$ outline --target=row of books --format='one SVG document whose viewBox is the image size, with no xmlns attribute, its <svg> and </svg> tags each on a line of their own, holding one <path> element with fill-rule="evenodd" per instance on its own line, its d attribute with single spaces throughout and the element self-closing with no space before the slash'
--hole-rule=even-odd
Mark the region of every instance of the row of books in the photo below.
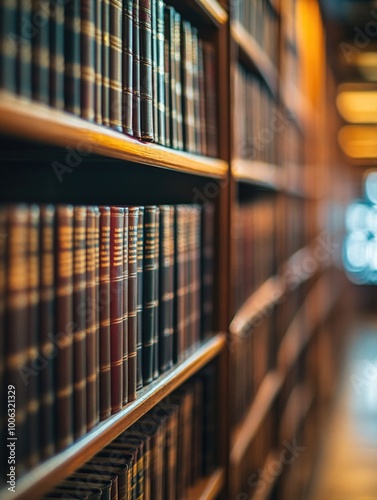
<svg viewBox="0 0 377 500">
<path fill-rule="evenodd" d="M 209 365 L 191 381 L 160 403 L 91 459 L 42 498 L 67 498 L 111 500 L 115 498 L 121 500 L 169 500 L 184 499 L 188 488 L 202 477 L 212 473 L 216 463 L 216 416 L 215 371 L 213 365 Z"/>
<path fill-rule="evenodd" d="M 236 68 L 235 73 L 234 95 L 235 111 L 234 136 L 234 157 L 270 163 L 276 163 L 276 145 L 278 134 L 285 130 L 289 122 L 286 116 L 280 112 L 276 102 L 265 83 L 256 74 L 248 72 L 240 63 Z"/>
<path fill-rule="evenodd" d="M 50 0 L 27 0 L 17 6 L 15 2 L 2 2 L 0 6 L 0 86 L 22 96 L 80 116 L 86 120 L 110 127 L 145 141 L 154 141 L 162 145 L 210 156 L 217 156 L 216 105 L 216 66 L 214 46 L 198 38 L 198 31 L 173 8 L 161 0 L 68 0 L 51 4 Z"/>
<path fill-rule="evenodd" d="M 269 315 L 261 312 L 250 325 L 250 328 L 241 335 L 231 337 L 231 383 L 234 393 L 234 404 L 232 408 L 232 424 L 236 425 L 243 419 L 256 395 L 261 383 L 268 371 L 272 361 L 272 341 L 273 335 L 271 318 Z"/>
<path fill-rule="evenodd" d="M 265 196 L 250 202 L 238 205 L 238 207 L 235 219 L 235 228 L 234 232 L 235 244 L 234 277 L 235 275 L 235 301 L 236 307 L 240 307 L 251 294 L 270 277 L 274 274 L 274 267 L 276 244 L 275 237 L 276 197 Z"/>
<path fill-rule="evenodd" d="M 257 42 L 276 66 L 278 59 L 278 36 L 279 32 L 278 27 L 278 16 L 271 4 L 270 0 L 238 0 L 231 3 L 234 5 L 233 18 L 240 23 Z"/>
<path fill-rule="evenodd" d="M 198 342 L 212 332 L 213 254 L 213 208 L 209 204 L 203 209 L 198 205 L 111 207 L 107 206 L 37 205 L 2 205 L 0 212 L 0 300 L 3 305 L 0 320 L 0 366 L 6 368 L 1 373 L 1 387 L 13 385 L 17 394 L 16 429 L 19 437 L 17 463 L 19 473 L 67 446 L 137 397 L 137 391 L 157 378 L 190 353 Z M 5 426 L 5 409 L 1 406 L 1 425 Z"/>
</svg>

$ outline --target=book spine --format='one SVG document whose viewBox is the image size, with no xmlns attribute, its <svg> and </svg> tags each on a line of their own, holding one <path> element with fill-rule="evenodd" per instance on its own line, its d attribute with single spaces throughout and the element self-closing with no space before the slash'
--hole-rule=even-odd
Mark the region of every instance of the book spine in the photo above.
<svg viewBox="0 0 377 500">
<path fill-rule="evenodd" d="M 129 401 L 136 399 L 136 391 L 139 387 L 138 380 L 138 357 L 141 356 L 141 352 L 137 345 L 138 325 L 138 313 L 137 309 L 138 289 L 138 239 L 139 207 L 129 207 L 129 224 L 128 247 L 128 309 L 129 313 L 128 332 L 129 363 L 128 368 L 128 383 Z"/>
<path fill-rule="evenodd" d="M 110 361 L 110 298 L 111 300 L 110 288 L 110 207 L 102 206 L 100 208 L 100 283 L 99 287 L 100 331 L 100 370 L 99 374 L 100 380 L 100 419 L 103 420 L 109 417 L 111 413 L 111 384 Z"/>
<path fill-rule="evenodd" d="M 187 260 L 186 256 L 187 246 L 186 222 L 187 212 L 187 206 L 180 205 L 176 207 L 175 228 L 175 246 L 176 250 L 175 261 L 175 291 L 176 295 L 175 312 L 175 337 L 176 342 L 175 349 L 175 361 L 181 361 L 187 348 L 187 318 L 188 314 L 187 303 Z"/>
<path fill-rule="evenodd" d="M 140 10 L 140 0 L 134 0 L 133 3 L 133 86 L 132 84 L 133 90 L 132 125 L 134 137 L 141 139 L 141 113 L 140 90 L 140 49 L 140 20 L 139 16 Z"/>
<path fill-rule="evenodd" d="M 157 114 L 157 119 L 158 141 L 161 145 L 166 146 L 166 127 L 165 104 L 166 99 L 165 80 L 165 28 L 164 5 L 164 0 L 155 0 L 156 4 L 157 26 Z"/>
<path fill-rule="evenodd" d="M 121 0 L 110 0 L 110 76 L 110 126 L 116 130 L 122 131 L 122 118 L 121 114 L 122 104 L 122 4 Z"/>
<path fill-rule="evenodd" d="M 159 341 L 159 254 L 160 242 L 159 244 L 160 237 L 159 224 L 160 218 L 159 216 L 160 212 L 158 207 L 156 207 L 156 227 L 155 231 L 156 237 L 155 236 L 154 271 L 155 278 L 154 281 L 154 305 L 155 309 L 154 313 L 153 334 L 153 378 L 156 379 L 159 377 L 159 348 L 160 350 Z"/>
<path fill-rule="evenodd" d="M 17 11 L 16 2 L 0 2 L 0 87 L 12 93 L 16 93 L 16 62 L 19 43 L 22 43 L 22 38 L 18 36 L 17 15 Z"/>
<path fill-rule="evenodd" d="M 184 87 L 183 98 L 184 130 L 184 142 L 185 150 L 191 152 L 195 152 L 195 128 L 194 105 L 193 98 L 194 100 L 193 77 L 193 59 L 192 55 L 193 51 L 192 34 L 191 24 L 185 21 L 182 25 L 182 51 L 183 59 L 182 63 L 183 71 L 183 89 Z"/>
<path fill-rule="evenodd" d="M 110 0 L 102 0 L 102 121 L 104 126 L 110 126 Z"/>
<path fill-rule="evenodd" d="M 28 346 L 28 356 L 26 365 L 32 375 L 29 379 L 27 385 L 28 401 L 26 411 L 27 430 L 26 434 L 28 453 L 27 464 L 28 468 L 35 466 L 39 460 L 39 429 L 38 425 L 40 413 L 39 398 L 39 383 L 38 372 L 33 372 L 38 363 L 39 351 L 38 339 L 39 335 L 39 316 L 38 312 L 39 298 L 39 240 L 40 218 L 40 211 L 38 205 L 30 205 L 28 212 L 28 237 L 27 246 L 28 256 L 28 284 L 27 288 L 28 298 L 27 314 L 28 334 L 27 342 Z"/>
<path fill-rule="evenodd" d="M 171 145 L 171 106 L 170 83 L 170 41 L 169 18 L 169 12 L 167 8 L 165 8 L 165 3 L 163 6 L 164 28 L 164 80 L 163 78 L 164 86 L 164 108 L 165 116 L 164 114 L 165 130 L 165 146 L 170 147 Z"/>
<path fill-rule="evenodd" d="M 32 43 L 32 95 L 33 99 L 44 104 L 49 104 L 49 34 L 48 11 L 48 0 L 32 0 L 32 19 L 34 20 L 34 24 L 37 24 Z"/>
<path fill-rule="evenodd" d="M 73 214 L 73 223 L 74 227 L 73 232 L 73 364 L 74 368 L 73 373 L 73 396 L 74 418 L 74 434 L 75 440 L 85 434 L 87 421 L 86 414 L 86 353 L 86 256 L 86 207 L 75 206 Z"/>
<path fill-rule="evenodd" d="M 185 226 L 187 247 L 186 246 L 187 264 L 186 284 L 187 290 L 187 312 L 186 317 L 187 339 L 187 347 L 190 348 L 194 345 L 194 325 L 193 321 L 194 311 L 194 261 L 194 210 L 192 206 L 187 206 L 187 214 Z"/>
<path fill-rule="evenodd" d="M 94 99 L 95 121 L 96 123 L 101 124 L 103 123 L 102 114 L 102 74 L 103 70 L 102 65 L 102 0 L 95 0 L 95 46 L 95 54 L 94 58 L 95 64 L 95 80 Z"/>
<path fill-rule="evenodd" d="M 128 207 L 124 207 L 124 224 L 123 247 L 123 281 L 122 285 L 123 299 L 123 397 L 122 404 L 125 405 L 129 400 L 129 373 L 131 373 L 131 368 L 129 368 L 130 359 L 129 358 L 129 354 L 133 355 L 134 351 L 136 355 L 136 345 L 129 345 L 129 320 L 128 297 L 129 292 L 128 287 L 129 274 L 128 267 L 128 256 L 129 234 L 129 211 Z M 135 373 L 136 371 L 136 360 L 132 359 L 132 364 L 135 360 Z M 135 348 L 131 353 L 130 347 Z"/>
<path fill-rule="evenodd" d="M 214 248 L 214 229 L 215 225 L 214 210 L 214 204 L 208 203 L 203 209 L 202 215 L 201 234 L 202 241 L 201 274 L 202 278 L 201 299 L 201 328 L 202 338 L 209 336 L 213 330 L 213 270 Z"/>
<path fill-rule="evenodd" d="M 45 364 L 44 368 L 40 373 L 40 418 L 39 429 L 41 441 L 40 449 L 42 458 L 47 458 L 53 454 L 55 450 L 54 440 L 55 436 L 54 424 L 55 416 L 54 365 L 55 365 L 54 359 L 56 352 L 56 347 L 53 341 L 52 333 L 54 329 L 54 317 L 55 285 L 54 272 L 55 264 L 54 251 L 55 207 L 51 205 L 43 205 L 41 209 L 40 256 L 40 311 L 39 315 L 40 319 L 40 345 L 39 349 L 42 358 Z"/>
<path fill-rule="evenodd" d="M 25 98 L 31 98 L 32 94 L 32 40 L 35 35 L 37 28 L 32 23 L 32 0 L 17 0 L 17 12 L 18 32 L 22 38 L 22 42 L 19 43 L 17 55 L 17 86 L 18 94 Z"/>
<path fill-rule="evenodd" d="M 81 15 L 80 10 L 80 0 L 69 0 L 65 5 L 64 30 L 64 56 L 65 60 L 64 83 L 64 92 L 65 110 L 74 114 L 80 117 L 81 105 L 80 95 L 81 93 L 81 45 L 80 41 L 81 33 L 80 19 Z"/>
<path fill-rule="evenodd" d="M 177 149 L 183 150 L 184 145 L 183 142 L 183 124 L 182 101 L 182 89 L 181 66 L 181 15 L 175 11 L 173 20 L 174 52 L 173 56 L 175 59 L 174 72 L 175 70 L 175 84 L 176 106 L 177 134 Z"/>
<path fill-rule="evenodd" d="M 139 207 L 139 211 L 137 235 L 137 388 L 138 390 L 143 387 L 143 356 L 142 352 L 143 340 L 143 276 L 144 254 L 144 207 Z"/>
<path fill-rule="evenodd" d="M 169 73 L 170 77 L 169 86 L 169 94 L 170 120 L 170 146 L 174 149 L 178 149 L 178 132 L 177 109 L 176 75 L 177 73 L 175 52 L 180 49 L 176 47 L 175 31 L 174 27 L 175 11 L 172 7 L 166 7 L 166 27 L 169 51 Z"/>
<path fill-rule="evenodd" d="M 72 319 L 73 306 L 72 302 L 73 292 L 73 207 L 69 205 L 59 205 L 56 207 L 57 225 L 56 258 L 56 323 L 55 328 L 56 334 L 55 343 L 58 349 L 56 360 L 56 415 L 57 449 L 61 450 L 73 443 L 73 401 L 72 397 L 73 385 L 73 345 Z"/>
<path fill-rule="evenodd" d="M 153 122 L 153 105 L 152 72 L 152 35 L 151 12 L 151 0 L 139 0 L 140 4 L 139 16 L 140 28 L 140 104 L 141 126 L 141 139 L 147 141 L 154 141 Z"/>
<path fill-rule="evenodd" d="M 207 128 L 207 147 L 208 155 L 212 157 L 216 157 L 218 153 L 217 126 L 216 99 L 217 94 L 216 89 L 216 71 L 215 50 L 213 46 L 207 42 L 203 42 L 204 67 L 205 83 L 206 120 Z"/>
<path fill-rule="evenodd" d="M 152 82 L 153 104 L 153 120 L 154 142 L 159 143 L 158 118 L 158 43 L 157 36 L 158 38 L 157 27 L 157 0 L 151 0 L 151 10 L 152 32 Z"/>
<path fill-rule="evenodd" d="M 86 392 L 87 418 L 87 430 L 91 429 L 99 422 L 98 378 L 99 364 L 98 360 L 99 342 L 98 325 L 96 320 L 97 312 L 97 296 L 96 283 L 97 253 L 96 249 L 98 233 L 99 208 L 95 207 L 87 207 L 86 235 L 86 334 L 86 349 L 87 369 Z"/>
<path fill-rule="evenodd" d="M 154 348 L 158 347 L 155 343 L 157 324 L 158 303 L 157 290 L 158 256 L 158 247 L 156 247 L 157 239 L 157 224 L 158 208 L 154 206 L 145 207 L 144 220 L 144 255 L 143 278 L 143 381 L 144 385 L 150 383 L 154 377 Z"/>
<path fill-rule="evenodd" d="M 50 11 L 50 89 L 49 98 L 50 106 L 60 110 L 64 109 L 64 73 L 65 69 L 64 52 L 64 7 L 61 3 L 56 3 L 55 8 L 53 12 Z"/>
<path fill-rule="evenodd" d="M 95 103 L 94 99 L 95 79 L 95 8 L 93 0 L 81 0 L 81 117 L 89 121 L 94 121 L 95 113 L 94 114 Z"/>
<path fill-rule="evenodd" d="M 201 224 L 202 210 L 200 206 L 193 206 L 193 223 L 192 227 L 193 235 L 193 250 L 192 263 L 193 267 L 192 272 L 193 280 L 192 287 L 193 301 L 192 312 L 193 334 L 193 338 L 194 344 L 200 341 L 201 335 L 201 328 L 200 324 L 201 320 L 201 303 L 200 299 L 201 295 L 201 278 L 202 274 L 200 252 L 202 247 L 201 234 Z"/>
<path fill-rule="evenodd" d="M 6 225 L 6 210 L 5 206 L 0 206 L 0 385 L 1 389 L 5 388 L 5 382 L 4 378 L 5 372 L 5 313 L 6 289 L 6 244 L 7 240 Z M 3 397 L 0 400 L 0 441 L 1 445 L 5 445 L 6 427 L 7 424 L 6 419 L 6 405 Z M 6 456 L 0 456 L 0 469 L 1 471 L 5 470 L 6 464 Z"/>
<path fill-rule="evenodd" d="M 198 79 L 199 101 L 199 116 L 200 138 L 200 154 L 207 156 L 206 155 L 208 154 L 207 149 L 206 133 L 207 127 L 206 121 L 205 84 L 204 65 L 203 56 L 203 45 L 202 40 L 198 39 Z"/>
<path fill-rule="evenodd" d="M 94 268 L 95 272 L 95 303 L 94 311 L 95 337 L 96 341 L 95 345 L 96 349 L 95 358 L 96 371 L 95 386 L 96 395 L 95 396 L 96 400 L 95 413 L 95 423 L 97 424 L 101 420 L 100 415 L 100 342 L 100 304 L 99 300 L 100 288 L 100 211 L 98 206 L 94 206 L 95 218 L 95 229 L 94 233 L 95 255 L 95 264 Z"/>
<path fill-rule="evenodd" d="M 160 236 L 159 291 L 159 298 L 160 302 L 159 313 L 159 344 L 160 348 L 159 353 L 159 360 L 160 370 L 162 373 L 169 369 L 172 365 L 173 342 L 174 324 L 173 326 L 174 278 L 174 211 L 172 206 L 165 205 L 160 207 Z"/>
<path fill-rule="evenodd" d="M 123 281 L 123 249 L 124 227 L 124 209 L 120 207 L 111 207 L 111 228 L 110 251 L 110 291 L 111 295 L 110 308 L 111 357 L 111 404 L 112 414 L 120 410 L 122 406 L 123 387 L 123 291 L 122 287 Z"/>
<path fill-rule="evenodd" d="M 201 139 L 200 132 L 201 128 L 200 119 L 200 105 L 199 82 L 199 57 L 198 53 L 199 49 L 198 42 L 198 34 L 197 29 L 193 28 L 192 31 L 192 60 L 193 82 L 193 92 L 194 114 L 194 122 L 195 144 L 195 153 L 201 153 L 201 147 L 200 149 Z"/>
<path fill-rule="evenodd" d="M 123 132 L 132 135 L 133 131 L 132 125 L 133 115 L 133 9 L 132 0 L 125 0 L 123 3 L 123 63 L 122 82 L 123 88 L 122 114 Z"/>
</svg>

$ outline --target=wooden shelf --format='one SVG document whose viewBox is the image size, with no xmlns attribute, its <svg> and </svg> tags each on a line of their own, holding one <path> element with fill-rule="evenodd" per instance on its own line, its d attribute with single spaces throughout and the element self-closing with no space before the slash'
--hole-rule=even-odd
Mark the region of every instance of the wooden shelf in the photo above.
<svg viewBox="0 0 377 500">
<path fill-rule="evenodd" d="M 314 401 L 314 396 L 309 387 L 302 384 L 295 386 L 292 391 L 281 419 L 280 434 L 280 439 L 281 441 L 285 440 L 290 441 L 296 436 L 297 431 L 306 417 Z"/>
<path fill-rule="evenodd" d="M 264 483 L 266 487 L 261 489 L 256 488 L 254 492 L 252 490 L 250 493 L 250 500 L 266 500 L 270 498 L 270 495 L 276 482 L 280 475 L 281 474 L 275 474 L 271 475 L 271 471 L 273 471 L 274 467 L 272 464 L 280 463 L 279 453 L 275 450 L 271 450 L 266 459 L 262 469 L 262 473 L 268 473 L 268 478 Z M 260 479 L 263 479 L 263 475 L 262 475 Z"/>
<path fill-rule="evenodd" d="M 138 397 L 119 412 L 100 424 L 84 437 L 65 450 L 43 463 L 17 481 L 16 494 L 10 493 L 6 490 L 0 492 L 1 500 L 39 498 L 41 494 L 48 490 L 79 467 L 157 404 L 164 398 L 218 355 L 224 348 L 226 344 L 226 335 L 219 333 L 212 338 L 202 343 L 188 358 L 155 381 L 138 392 Z"/>
<path fill-rule="evenodd" d="M 262 162 L 257 162 L 249 160 L 239 159 L 234 159 L 231 164 L 232 174 L 234 178 L 238 181 L 265 187 L 270 189 L 277 190 L 282 189 L 281 174 L 281 169 L 275 165 Z"/>
<path fill-rule="evenodd" d="M 233 335 L 240 335 L 249 328 L 255 318 L 261 314 L 265 310 L 276 303 L 277 303 L 284 293 L 284 288 L 279 277 L 275 276 L 269 279 L 253 293 L 241 307 L 234 317 L 230 325 L 230 333 Z"/>
<path fill-rule="evenodd" d="M 276 68 L 270 60 L 268 56 L 259 45 L 256 41 L 238 21 L 232 21 L 231 26 L 231 34 L 233 39 L 237 45 L 241 56 L 247 60 L 248 64 L 254 67 L 258 71 L 269 87 L 273 95 L 277 96 L 278 92 L 278 74 Z"/>
<path fill-rule="evenodd" d="M 217 26 L 224 25 L 228 19 L 228 15 L 225 9 L 215 0 L 188 0 L 188 3 L 192 5 L 195 8 L 200 9 L 203 13 L 211 22 Z"/>
<path fill-rule="evenodd" d="M 285 84 L 281 84 L 281 97 L 285 107 L 289 111 L 299 127 L 304 131 L 312 127 L 315 121 L 317 113 L 310 102 L 294 84 L 287 82 Z"/>
<path fill-rule="evenodd" d="M 209 476 L 205 478 L 200 479 L 196 484 L 187 491 L 185 496 L 186 500 L 215 500 L 224 487 L 225 479 L 225 473 L 223 468 L 218 468 Z"/>
<path fill-rule="evenodd" d="M 123 134 L 87 121 L 64 112 L 56 110 L 40 104 L 23 100 L 0 90 L 0 134 L 13 136 L 59 147 L 70 147 L 74 149 L 86 146 L 92 153 L 122 160 L 170 169 L 175 171 L 217 178 L 222 178 L 226 176 L 228 168 L 226 162 L 218 159 L 209 158 L 175 150 L 148 143 L 143 143 Z"/>
<path fill-rule="evenodd" d="M 252 403 L 249 411 L 245 419 L 235 431 L 233 436 L 230 457 L 231 464 L 235 466 L 240 463 L 252 440 L 266 415 L 277 396 L 281 388 L 283 379 L 281 375 L 277 372 L 270 372 L 265 377 Z"/>
</svg>

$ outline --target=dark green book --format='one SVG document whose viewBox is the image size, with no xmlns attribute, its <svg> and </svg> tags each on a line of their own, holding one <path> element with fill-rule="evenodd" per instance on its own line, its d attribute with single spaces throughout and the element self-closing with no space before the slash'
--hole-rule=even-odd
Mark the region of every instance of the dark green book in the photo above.
<svg viewBox="0 0 377 500">
<path fill-rule="evenodd" d="M 18 34 L 16 2 L 0 2 L 0 87 L 15 94 L 16 92 L 16 61 L 19 44 L 22 43 L 22 39 Z"/>
<path fill-rule="evenodd" d="M 165 27 L 164 4 L 163 0 L 155 0 L 157 13 L 157 103 L 158 115 L 157 119 L 158 141 L 161 145 L 166 145 L 166 119 L 165 112 L 166 114 L 165 105 L 166 100 L 165 79 Z"/>
<path fill-rule="evenodd" d="M 24 98 L 32 98 L 32 41 L 38 30 L 32 23 L 32 0 L 17 0 L 17 16 L 19 40 L 17 55 L 17 89 L 19 94 Z"/>
<path fill-rule="evenodd" d="M 141 139 L 147 141 L 154 141 L 153 122 L 153 99 L 152 76 L 152 34 L 151 11 L 151 0 L 139 0 L 140 4 L 140 64 L 140 104 L 141 126 Z"/>
<path fill-rule="evenodd" d="M 33 99 L 44 104 L 49 104 L 49 39 L 49 30 L 50 26 L 48 20 L 48 10 L 49 0 L 32 0 L 32 15 L 33 19 L 38 19 L 38 25 L 37 30 L 32 40 L 32 95 Z"/>
<path fill-rule="evenodd" d="M 80 0 L 68 0 L 65 5 L 64 34 L 64 52 L 65 62 L 64 85 L 64 92 L 65 110 L 79 116 L 81 111 L 81 33 L 80 18 L 81 14 L 80 5 Z"/>
<path fill-rule="evenodd" d="M 133 70 L 132 79 L 133 95 L 132 118 L 133 135 L 137 138 L 141 139 L 141 110 L 140 89 L 141 85 L 140 76 L 140 19 L 140 0 L 134 0 L 133 3 Z"/>
<path fill-rule="evenodd" d="M 103 125 L 110 126 L 110 39 L 109 41 L 110 33 L 110 0 L 102 0 L 102 117 Z"/>
<path fill-rule="evenodd" d="M 170 14 L 168 9 L 164 4 L 163 8 L 164 16 L 164 76 L 163 80 L 164 84 L 164 105 L 165 139 L 165 146 L 169 147 L 172 145 L 171 136 L 171 88 L 170 81 L 171 69 L 170 60 L 170 32 L 169 25 Z"/>
<path fill-rule="evenodd" d="M 109 34 L 110 42 L 110 79 L 109 83 L 110 87 L 110 125 L 114 130 L 122 131 L 122 55 L 122 2 L 119 0 L 110 0 L 110 30 Z"/>
<path fill-rule="evenodd" d="M 151 0 L 151 8 L 152 30 L 152 86 L 153 108 L 153 122 L 154 142 L 159 143 L 158 122 L 158 55 L 157 22 L 157 0 Z"/>
<path fill-rule="evenodd" d="M 133 131 L 132 127 L 133 107 L 133 9 L 132 0 L 125 0 L 123 3 L 123 49 L 122 72 L 122 116 L 123 132 L 132 135 Z"/>
<path fill-rule="evenodd" d="M 50 105 L 54 108 L 61 110 L 64 109 L 64 74 L 65 70 L 64 49 L 64 15 L 65 17 L 64 6 L 62 3 L 56 3 L 53 15 L 50 13 L 50 97 Z"/>
<path fill-rule="evenodd" d="M 91 0 L 81 0 L 81 117 L 89 121 L 94 121 L 95 113 L 94 111 L 95 107 L 94 93 L 95 87 L 95 3 Z"/>
</svg>

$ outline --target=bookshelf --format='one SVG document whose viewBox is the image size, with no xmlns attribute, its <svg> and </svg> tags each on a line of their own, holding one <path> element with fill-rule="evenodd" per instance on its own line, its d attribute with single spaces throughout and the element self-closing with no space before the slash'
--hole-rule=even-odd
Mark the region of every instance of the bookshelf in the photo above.
<svg viewBox="0 0 377 500">
<path fill-rule="evenodd" d="M 106 450 L 125 432 L 135 432 L 135 427 L 166 401 L 178 401 L 181 429 L 190 424 L 194 437 L 211 420 L 213 442 L 201 453 L 214 456 L 207 471 L 204 457 L 201 474 L 188 471 L 190 450 L 184 429 L 175 435 L 187 455 L 173 459 L 185 472 L 176 472 L 176 478 L 186 474 L 180 497 L 189 500 L 209 500 L 235 498 L 282 499 L 292 485 L 291 473 L 283 470 L 267 480 L 264 488 L 252 487 L 248 478 L 259 470 L 269 470 L 279 459 L 283 439 L 308 439 L 310 429 L 320 429 L 320 415 L 326 403 L 326 391 L 321 388 L 321 352 L 330 353 L 325 333 L 330 328 L 332 315 L 342 300 L 342 280 L 334 269 L 334 255 L 313 264 L 320 233 L 318 214 L 332 194 L 320 188 L 329 178 L 325 155 L 321 153 L 321 129 L 327 108 L 323 96 L 314 93 L 300 76 L 301 65 L 308 53 L 297 37 L 295 1 L 265 0 L 254 2 L 223 0 L 155 0 L 144 4 L 164 9 L 164 26 L 177 31 L 159 33 L 157 24 L 153 27 L 155 40 L 142 32 L 140 40 L 152 47 L 152 86 L 144 89 L 152 101 L 133 102 L 132 118 L 153 122 L 154 141 L 142 141 L 132 121 L 132 134 L 122 132 L 94 118 L 90 121 L 58 105 L 54 107 L 30 98 L 32 83 L 26 79 L 15 93 L 2 78 L 0 94 L 1 196 L 6 205 L 20 203 L 86 206 L 188 207 L 200 211 L 202 224 L 190 233 L 187 221 L 184 232 L 178 221 L 178 208 L 174 208 L 175 218 L 173 291 L 168 294 L 176 309 L 161 309 L 163 293 L 155 289 L 162 324 L 166 316 L 183 319 L 170 327 L 178 339 L 178 332 L 185 331 L 187 347 L 169 367 L 136 391 L 136 397 L 65 447 L 26 469 L 17 480 L 16 493 L 9 492 L 2 482 L 0 498 L 40 498 Z M 52 162 L 66 158 L 67 152 L 84 151 L 78 168 L 58 179 L 51 169 Z M 210 296 L 210 330 L 195 330 L 196 321 L 204 322 L 206 296 L 199 294 L 196 280 L 187 284 L 187 273 L 198 278 L 200 266 L 207 275 L 197 280 Z M 0 238 L 0 299 L 5 300 L 5 251 Z M 166 80 L 159 81 L 161 48 L 156 40 L 162 40 Z M 164 460 L 158 471 L 165 478 L 171 473 Z M 0 53 L 0 69 L 3 73 L 9 61 Z M 176 498 L 177 494 L 165 495 L 160 489 L 155 499 Z M 31 79 L 37 65 L 35 61 L 26 71 Z M 212 215 L 211 223 L 205 227 L 206 208 Z M 108 5 L 104 0 L 96 0 L 96 7 Z M 5 346 L 4 333 L 0 332 L 1 349 Z M 121 80 L 126 95 L 129 81 Z M 30 45 L 43 43 L 38 35 Z M 317 69 L 326 72 L 325 59 Z M 162 256 L 164 237 L 157 247 Z M 173 453 L 170 439 L 165 452 Z M 187 260 L 182 272 L 178 260 Z M 207 72 L 202 59 L 208 56 Z M 322 34 L 321 22 L 314 26 Z M 144 454 L 139 444 L 135 453 Z M 132 86 L 133 100 L 138 89 Z M 216 376 L 207 375 L 213 367 Z M 136 471 L 136 459 L 130 469 Z M 180 51 L 171 49 L 175 42 Z"/>
</svg>

